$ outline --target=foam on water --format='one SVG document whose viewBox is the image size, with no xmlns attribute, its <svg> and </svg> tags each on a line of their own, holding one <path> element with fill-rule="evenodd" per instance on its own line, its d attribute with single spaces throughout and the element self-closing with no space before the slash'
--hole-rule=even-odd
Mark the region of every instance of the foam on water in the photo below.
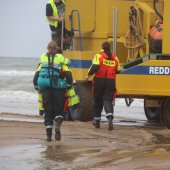
<svg viewBox="0 0 170 170">
<path fill-rule="evenodd" d="M 15 113 L 24 114 L 37 115 L 38 113 L 38 108 L 37 104 L 38 100 L 37 98 L 37 94 L 36 92 L 32 92 L 20 91 L 0 91 L 0 112 L 3 113 L 1 112 Z"/>
<path fill-rule="evenodd" d="M 18 70 L 20 71 L 16 70 L 7 70 L 9 71 L 5 70 L 1 70 L 0 68 L 0 74 L 2 77 L 5 76 L 13 77 L 16 76 L 25 76 L 29 77 L 30 76 L 34 76 L 35 72 L 36 71 L 24 71 Z"/>
<path fill-rule="evenodd" d="M 37 93 L 35 92 L 18 91 L 0 91 L 0 99 L 7 98 L 10 100 L 11 98 L 11 100 L 15 100 L 17 99 L 20 100 L 18 99 L 26 100 L 24 99 L 28 100 L 32 100 L 35 101 L 35 97 L 37 100 Z"/>
</svg>

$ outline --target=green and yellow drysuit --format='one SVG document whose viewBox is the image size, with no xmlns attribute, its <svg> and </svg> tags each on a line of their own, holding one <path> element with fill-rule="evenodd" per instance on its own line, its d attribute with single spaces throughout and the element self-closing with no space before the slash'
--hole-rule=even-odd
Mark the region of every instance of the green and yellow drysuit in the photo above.
<svg viewBox="0 0 170 170">
<path fill-rule="evenodd" d="M 68 101 L 68 107 L 74 106 L 75 105 L 79 103 L 79 98 L 76 94 L 74 89 L 72 86 L 72 78 L 71 71 L 68 66 L 69 64 L 70 66 L 70 60 L 62 56 L 64 55 L 60 54 L 56 54 L 54 58 L 54 66 L 55 68 L 60 70 L 62 67 L 62 71 L 65 72 L 66 76 L 65 74 L 67 80 L 64 79 L 59 77 L 57 78 L 58 83 L 57 84 L 53 83 L 55 82 L 55 80 L 51 82 L 50 83 L 50 79 L 48 79 L 48 75 L 49 73 L 52 75 L 52 73 L 51 73 L 46 72 L 46 68 L 41 68 L 43 67 L 47 67 L 48 62 L 48 58 L 46 53 L 43 53 L 41 57 L 40 58 L 39 65 L 37 69 L 37 71 L 34 77 L 34 84 L 35 88 L 39 90 L 38 93 L 38 107 L 40 115 L 43 115 L 44 113 L 43 101 L 42 97 L 42 93 L 43 89 L 51 87 L 52 84 L 52 88 L 62 88 L 66 89 L 67 87 L 66 93 L 66 97 Z M 57 76 L 57 72 L 55 73 L 54 71 L 54 76 Z M 41 73 L 40 71 L 41 69 Z"/>
</svg>

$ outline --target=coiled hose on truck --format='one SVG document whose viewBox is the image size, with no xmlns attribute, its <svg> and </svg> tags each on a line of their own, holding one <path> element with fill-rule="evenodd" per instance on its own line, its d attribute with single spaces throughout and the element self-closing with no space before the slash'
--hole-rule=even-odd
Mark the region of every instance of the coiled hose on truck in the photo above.
<svg viewBox="0 0 170 170">
<path fill-rule="evenodd" d="M 146 46 L 143 34 L 141 20 L 140 14 L 140 10 L 139 7 L 135 6 L 131 6 L 130 8 L 129 17 L 129 28 L 126 35 L 124 40 L 124 44 L 125 46 L 128 50 L 127 62 L 131 61 L 137 58 L 138 57 L 141 50 L 144 51 Z"/>
</svg>

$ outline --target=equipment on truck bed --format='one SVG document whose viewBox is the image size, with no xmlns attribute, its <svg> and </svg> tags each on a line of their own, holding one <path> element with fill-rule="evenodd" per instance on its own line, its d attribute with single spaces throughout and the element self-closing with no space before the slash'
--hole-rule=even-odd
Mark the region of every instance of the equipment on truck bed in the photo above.
<svg viewBox="0 0 170 170">
<path fill-rule="evenodd" d="M 162 53 L 162 37 L 163 25 L 162 21 L 158 21 L 160 20 L 156 21 L 155 25 L 151 26 L 151 29 L 148 35 L 149 47 L 149 52 L 152 53 Z"/>
</svg>

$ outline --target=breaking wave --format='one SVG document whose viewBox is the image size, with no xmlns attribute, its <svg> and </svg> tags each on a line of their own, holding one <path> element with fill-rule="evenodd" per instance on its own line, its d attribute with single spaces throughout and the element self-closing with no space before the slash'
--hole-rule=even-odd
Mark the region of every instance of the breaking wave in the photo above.
<svg viewBox="0 0 170 170">
<path fill-rule="evenodd" d="M 35 73 L 35 71 L 29 71 L 15 70 L 0 70 L 0 76 L 8 76 L 9 77 L 14 76 L 12 77 L 17 76 L 33 76 Z"/>
</svg>

